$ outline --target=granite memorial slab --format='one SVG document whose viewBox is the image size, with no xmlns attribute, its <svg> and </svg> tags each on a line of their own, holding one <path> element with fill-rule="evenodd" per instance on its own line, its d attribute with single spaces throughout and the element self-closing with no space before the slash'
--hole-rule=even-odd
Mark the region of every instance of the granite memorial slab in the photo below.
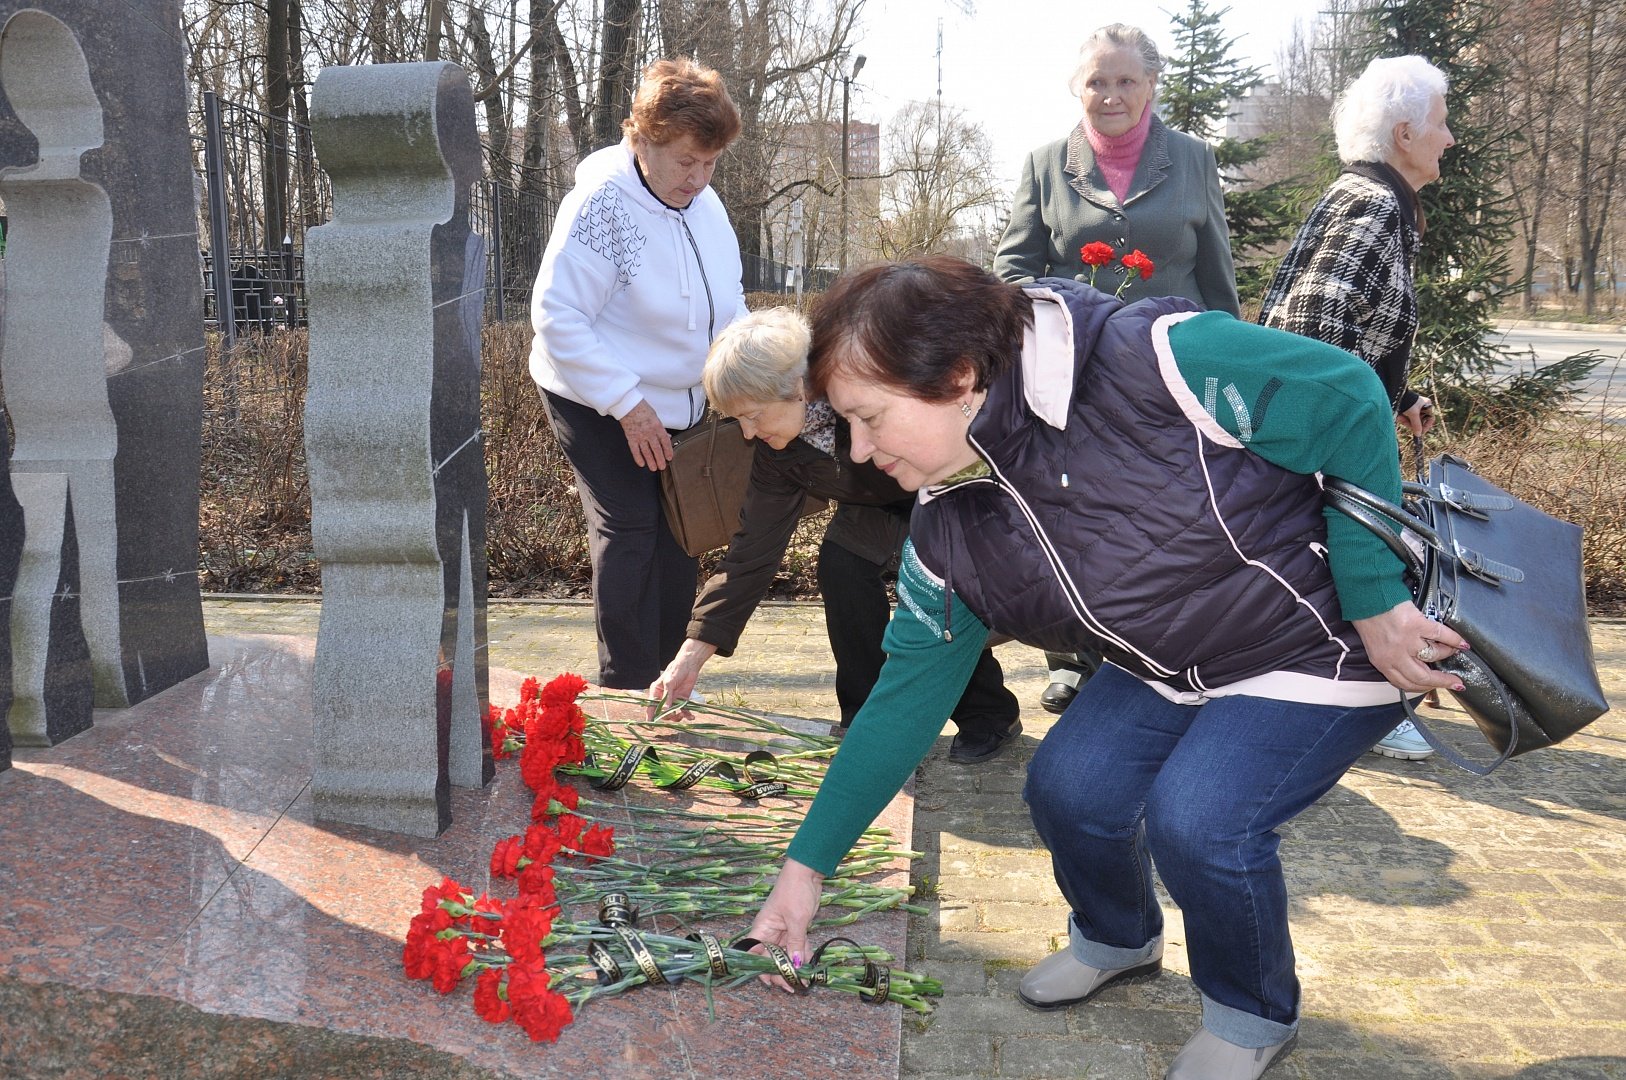
<svg viewBox="0 0 1626 1080">
<path fill-rule="evenodd" d="M 204 354 L 201 286 L 179 0 L 0 0 L 0 195 L 8 210 L 7 294 L 0 334 L 0 377 L 16 432 L 11 472 L 65 475 L 79 557 L 80 603 L 97 705 L 124 707 L 209 667 L 196 569 Z"/>
<path fill-rule="evenodd" d="M 0 880 L 8 896 L 0 943 L 0 1076 L 218 1078 L 616 1078 L 723 1077 L 752 1071 L 825 1080 L 896 1076 L 902 1010 L 896 1003 L 875 1007 L 822 988 L 796 998 L 752 983 L 711 992 L 696 982 L 636 989 L 589 1003 L 553 1045 L 532 1042 L 513 1022 L 493 1026 L 474 1012 L 470 985 L 444 996 L 403 972 L 403 939 L 425 889 L 449 876 L 506 898 L 514 885 L 488 877 L 492 847 L 529 824 L 532 796 L 515 761 L 499 763 L 496 779 L 484 790 L 453 788 L 454 824 L 437 838 L 419 838 L 316 819 L 310 784 L 316 765 L 309 711 L 314 643 L 308 636 L 253 636 L 211 638 L 212 671 L 130 709 L 104 714 L 92 730 L 52 750 L 23 748 L 0 778 Z M 584 813 L 614 823 L 627 818 L 629 804 L 690 807 L 699 792 L 657 792 L 645 777 L 618 793 L 598 793 L 578 779 Z M 908 916 L 896 911 L 866 914 L 857 926 L 827 930 L 889 951 L 903 968 Z M 677 916 L 649 916 L 639 925 L 666 933 L 743 931 L 746 916 L 679 924 Z M 653 865 L 673 858 L 670 851 L 631 828 L 618 828 L 618 855 Z M 913 804 L 906 794 L 893 802 L 880 821 L 906 849 Z M 512 705 L 525 673 L 497 666 L 490 673 L 496 700 Z M 594 723 L 642 712 L 634 705 L 587 702 Z M 872 879 L 880 887 L 904 888 L 910 869 L 896 860 Z M 581 651 L 593 655 L 588 622 Z"/>
<path fill-rule="evenodd" d="M 325 68 L 312 93 L 313 139 L 334 191 L 334 218 L 306 235 L 310 352 L 305 438 L 312 493 L 313 547 L 322 566 L 323 602 L 314 669 L 316 763 L 311 789 L 317 817 L 421 836 L 436 836 L 450 824 L 450 785 L 480 787 L 493 776 L 486 712 L 485 541 L 486 484 L 479 421 L 479 342 L 484 270 L 484 243 L 469 227 L 469 189 L 481 169 L 472 93 L 463 69 L 445 62 Z"/>
</svg>

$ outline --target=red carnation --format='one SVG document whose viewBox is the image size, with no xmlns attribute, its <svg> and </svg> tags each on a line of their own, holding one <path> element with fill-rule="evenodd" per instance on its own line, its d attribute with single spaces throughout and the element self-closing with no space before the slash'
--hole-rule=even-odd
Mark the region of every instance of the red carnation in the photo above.
<svg viewBox="0 0 1626 1080">
<path fill-rule="evenodd" d="M 502 942 L 511 957 L 522 962 L 541 959 L 543 953 L 543 942 L 551 934 L 553 921 L 557 909 L 550 899 L 545 902 L 542 896 L 523 893 L 506 907 L 502 938 Z"/>
<path fill-rule="evenodd" d="M 553 824 L 553 829 L 562 845 L 568 848 L 579 848 L 580 837 L 587 823 L 577 815 L 568 813 L 559 816 Z"/>
<path fill-rule="evenodd" d="M 517 875 L 519 869 L 518 863 L 523 854 L 523 843 L 520 836 L 516 835 L 500 839 L 494 846 L 490 862 L 490 872 L 494 877 L 511 878 Z"/>
<path fill-rule="evenodd" d="M 448 900 L 460 905 L 464 903 L 465 888 L 453 879 L 445 876 L 439 885 L 425 888 L 422 898 L 421 912 L 430 913 L 440 909 L 441 900 Z"/>
<path fill-rule="evenodd" d="M 581 838 L 578 849 L 582 854 L 592 857 L 606 857 L 614 854 L 615 849 L 613 828 L 595 824 Z"/>
<path fill-rule="evenodd" d="M 506 747 L 512 732 L 505 720 L 503 711 L 496 705 L 491 705 L 488 710 L 485 726 L 495 760 L 502 760 L 513 755 L 511 751 Z M 511 709 L 507 715 L 512 715 Z"/>
<path fill-rule="evenodd" d="M 564 1026 L 568 1025 L 573 1018 L 568 1000 L 562 995 L 547 989 L 552 976 L 538 963 L 532 964 L 510 964 L 508 970 L 507 993 L 513 1017 L 534 1041 L 556 1042 Z"/>
<path fill-rule="evenodd" d="M 519 699 L 521 703 L 534 701 L 538 698 L 540 691 L 540 682 L 534 677 L 528 677 L 520 684 Z"/>
<path fill-rule="evenodd" d="M 1152 276 L 1155 269 L 1155 263 L 1138 248 L 1123 257 L 1122 264 L 1132 273 L 1138 273 L 1143 280 L 1148 279 Z"/>
<path fill-rule="evenodd" d="M 573 673 L 563 673 L 544 686 L 540 693 L 540 701 L 544 706 L 572 704 L 587 685 L 585 680 Z"/>
<path fill-rule="evenodd" d="M 1084 264 L 1093 267 L 1099 267 L 1111 263 L 1115 254 L 1112 246 L 1099 240 L 1084 245 L 1079 253 Z"/>
<path fill-rule="evenodd" d="M 477 978 L 474 995 L 474 1006 L 476 1013 L 489 1022 L 500 1023 L 510 1018 L 511 1012 L 508 1002 L 500 996 L 499 988 L 504 972 L 497 967 L 482 972 Z"/>
<path fill-rule="evenodd" d="M 562 740 L 570 731 L 577 707 L 572 704 L 548 706 L 541 708 L 529 722 L 526 729 L 527 739 L 552 743 Z"/>
<path fill-rule="evenodd" d="M 439 947 L 434 950 L 434 969 L 431 983 L 440 994 L 448 994 L 455 990 L 471 958 L 467 941 L 463 936 L 457 936 L 447 940 L 438 941 Z"/>
<path fill-rule="evenodd" d="M 403 952 L 403 966 L 409 979 L 429 979 L 435 971 L 435 955 L 442 944 L 436 935 L 441 930 L 451 926 L 451 918 L 444 910 L 417 914 L 411 921 Z"/>
<path fill-rule="evenodd" d="M 533 822 L 542 822 L 546 819 L 576 809 L 579 804 L 579 798 L 575 790 L 567 784 L 560 783 L 555 779 L 548 787 L 538 789 L 534 798 L 531 810 L 531 818 Z"/>
<path fill-rule="evenodd" d="M 586 752 L 584 743 L 578 732 L 566 736 L 561 746 L 561 764 L 573 766 L 580 765 L 585 762 Z"/>
<path fill-rule="evenodd" d="M 521 868 L 517 881 L 520 894 L 536 897 L 537 902 L 550 906 L 556 904 L 556 894 L 553 883 L 554 869 L 550 864 L 532 862 Z"/>
<path fill-rule="evenodd" d="M 561 763 L 563 747 L 559 742 L 539 740 L 528 733 L 528 738 L 520 759 L 521 777 L 526 786 L 535 791 L 550 790 L 554 783 L 553 774 L 556 767 Z"/>
<path fill-rule="evenodd" d="M 526 831 L 523 847 L 523 854 L 534 862 L 551 863 L 558 854 L 562 847 L 561 837 L 544 825 L 531 825 Z"/>
<path fill-rule="evenodd" d="M 502 902 L 494 899 L 486 894 L 482 894 L 475 902 L 474 909 L 484 914 L 471 920 L 471 929 L 476 932 L 497 937 L 503 929 L 504 908 Z"/>
</svg>

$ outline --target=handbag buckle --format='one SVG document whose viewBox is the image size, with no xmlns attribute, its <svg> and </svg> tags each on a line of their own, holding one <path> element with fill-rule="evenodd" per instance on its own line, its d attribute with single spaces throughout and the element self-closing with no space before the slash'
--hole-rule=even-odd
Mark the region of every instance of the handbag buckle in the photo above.
<svg viewBox="0 0 1626 1080">
<path fill-rule="evenodd" d="M 1514 566 L 1491 559 L 1476 551 L 1464 547 L 1459 543 L 1453 543 L 1455 556 L 1462 568 L 1477 578 L 1489 584 L 1499 587 L 1503 581 L 1515 583 L 1522 582 L 1526 576 L 1522 570 Z"/>
<path fill-rule="evenodd" d="M 1442 483 L 1439 487 L 1438 499 L 1460 512 L 1482 521 L 1489 521 L 1488 511 L 1503 511 L 1512 509 L 1514 504 L 1512 497 L 1459 490 Z"/>
</svg>

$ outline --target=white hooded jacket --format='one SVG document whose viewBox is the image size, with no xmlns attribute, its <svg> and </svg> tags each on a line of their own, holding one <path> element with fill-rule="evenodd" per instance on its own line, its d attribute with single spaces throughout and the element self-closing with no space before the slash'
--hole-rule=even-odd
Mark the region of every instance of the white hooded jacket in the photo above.
<svg viewBox="0 0 1626 1080">
<path fill-rule="evenodd" d="M 683 211 L 667 207 L 641 182 L 628 141 L 588 155 L 577 168 L 576 185 L 564 198 L 538 273 L 531 301 L 535 331 L 529 371 L 540 387 L 618 420 L 642 401 L 648 401 L 665 427 L 688 428 L 700 420 L 707 404 L 699 383 L 705 358 L 714 335 L 745 312 L 739 246 L 720 199 L 708 185 Z"/>
</svg>

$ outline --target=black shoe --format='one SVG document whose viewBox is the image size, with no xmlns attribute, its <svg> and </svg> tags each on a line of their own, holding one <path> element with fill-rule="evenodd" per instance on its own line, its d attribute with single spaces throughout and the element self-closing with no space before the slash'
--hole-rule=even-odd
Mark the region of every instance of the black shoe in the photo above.
<svg viewBox="0 0 1626 1080">
<path fill-rule="evenodd" d="M 1055 681 L 1050 683 L 1042 694 L 1040 700 L 1041 706 L 1048 712 L 1059 715 L 1066 710 L 1078 693 L 1078 688 L 1065 682 Z"/>
<path fill-rule="evenodd" d="M 989 760 L 1001 754 L 1006 748 L 1023 730 L 1019 718 L 1002 732 L 978 731 L 969 733 L 960 731 L 953 738 L 948 757 L 951 762 L 962 764 L 973 764 Z"/>
</svg>

